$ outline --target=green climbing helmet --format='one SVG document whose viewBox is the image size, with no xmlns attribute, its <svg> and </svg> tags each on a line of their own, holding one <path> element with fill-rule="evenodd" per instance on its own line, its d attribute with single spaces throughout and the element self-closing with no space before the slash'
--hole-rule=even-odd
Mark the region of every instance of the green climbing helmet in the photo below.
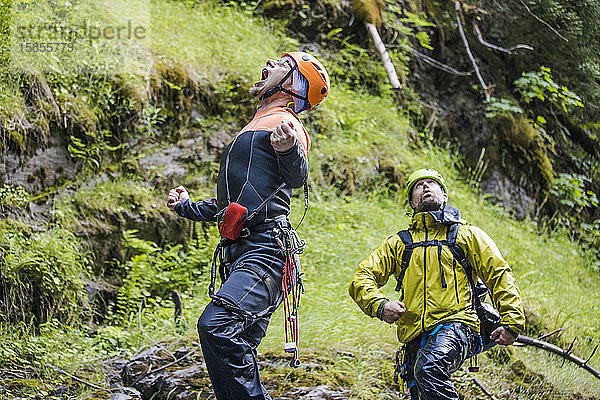
<svg viewBox="0 0 600 400">
<path fill-rule="evenodd" d="M 405 195 L 406 199 L 410 204 L 410 196 L 412 192 L 413 187 L 418 180 L 429 178 L 435 180 L 441 187 L 443 191 L 447 194 L 448 190 L 443 177 L 439 172 L 433 169 L 420 169 L 415 171 L 409 176 L 406 188 Z"/>
</svg>

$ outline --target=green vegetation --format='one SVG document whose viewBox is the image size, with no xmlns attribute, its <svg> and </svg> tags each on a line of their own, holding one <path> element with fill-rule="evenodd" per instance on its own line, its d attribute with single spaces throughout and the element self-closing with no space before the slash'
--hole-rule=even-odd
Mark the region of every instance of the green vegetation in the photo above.
<svg viewBox="0 0 600 400">
<path fill-rule="evenodd" d="M 84 280 L 89 271 L 89 261 L 80 244 L 71 232 L 58 228 L 51 228 L 43 232 L 34 232 L 28 225 L 9 219 L 5 219 L 0 222 L 0 277 L 1 320 L 15 324 L 20 322 L 26 325 L 36 326 L 54 319 L 59 320 L 67 325 L 82 318 L 86 304 L 83 289 Z"/>
<path fill-rule="evenodd" d="M 0 397 L 61 398 L 54 390 L 60 384 L 69 385 L 72 398 L 108 398 L 107 393 L 74 382 L 50 367 L 54 365 L 94 383 L 106 379 L 100 362 L 117 356 L 126 358 L 157 342 L 170 349 L 195 339 L 195 322 L 206 302 L 210 263 L 218 237 L 214 225 L 178 223 L 163 202 L 170 181 L 157 171 L 142 171 L 138 161 L 162 146 L 180 146 L 189 130 L 200 131 L 192 137 L 204 145 L 208 137 L 224 137 L 242 126 L 254 107 L 246 91 L 266 58 L 299 45 L 283 33 L 282 27 L 253 16 L 251 7 L 220 6 L 215 2 L 128 1 L 87 7 L 42 2 L 20 9 L 12 23 L 61 20 L 73 25 L 87 17 L 91 26 L 120 26 L 128 22 L 147 28 L 141 39 L 91 39 L 76 41 L 76 50 L 51 56 L 22 52 L 15 41 L 13 47 L 11 79 L 0 83 L 1 149 L 11 148 L 25 154 L 47 140 L 52 127 L 61 133 L 72 158 L 82 162 L 78 176 L 57 189 L 30 194 L 21 186 L 0 186 L 0 340 Z M 600 292 L 597 257 L 600 226 L 579 219 L 582 210 L 599 206 L 585 176 L 577 174 L 554 175 L 546 152 L 551 146 L 541 129 L 545 123 L 507 97 L 492 100 L 487 110 L 517 148 L 528 150 L 554 197 L 563 200 L 542 229 L 533 220 L 514 221 L 506 210 L 488 203 L 475 186 L 481 175 L 465 177 L 455 168 L 464 161 L 459 153 L 433 145 L 429 129 L 417 130 L 408 115 L 385 86 L 385 74 L 369 53 L 333 29 L 325 40 L 331 47 L 321 55 L 334 80 L 331 95 L 320 107 L 302 117 L 312 138 L 310 210 L 298 233 L 308 242 L 302 258 L 306 292 L 301 304 L 301 354 L 326 366 L 321 370 L 266 367 L 264 377 L 280 394 L 297 384 L 345 386 L 357 400 L 393 398 L 393 354 L 398 345 L 394 328 L 362 314 L 347 294 L 347 284 L 358 263 L 385 238 L 406 226 L 408 209 L 401 194 L 406 175 L 416 168 L 430 165 L 447 176 L 452 204 L 462 210 L 464 218 L 488 232 L 513 267 L 526 304 L 530 337 L 559 328 L 568 329 L 553 341 L 566 347 L 577 336 L 574 353 L 586 357 L 600 340 L 600 304 L 593 294 Z M 477 378 L 520 399 L 559 398 L 579 393 L 590 398 L 600 393 L 588 374 L 536 349 L 515 348 L 508 351 L 495 350 L 480 358 L 484 369 Z M 519 77 L 523 96 L 533 99 L 542 95 L 562 106 L 577 106 L 578 98 L 568 89 L 555 85 L 547 70 Z M 214 161 L 192 159 L 182 183 L 191 188 L 193 200 L 212 195 L 216 178 Z M 284 358 L 282 310 L 275 314 L 259 353 Z M 35 229 L 27 224 L 26 205 L 50 196 L 54 205 Z M 421 28 L 430 26 L 421 13 L 410 13 L 405 22 L 415 27 L 404 33 L 415 36 L 425 48 L 436 44 Z M 170 295 L 174 289 L 181 294 L 184 315 L 176 322 Z M 294 198 L 291 221 L 297 223 L 305 206 L 301 198 Z M 5 379 L 4 368 L 24 372 Z M 394 297 L 392 284 L 384 289 Z M 570 232 L 579 225 L 577 238 Z"/>
<path fill-rule="evenodd" d="M 136 231 L 124 231 L 123 236 L 124 244 L 132 255 L 123 267 L 126 274 L 118 293 L 113 315 L 115 321 L 135 319 L 140 306 L 144 301 L 148 301 L 153 307 L 159 306 L 170 300 L 171 291 L 183 292 L 185 294 L 189 294 L 200 281 L 206 281 L 202 275 L 208 275 L 212 259 L 213 250 L 217 243 L 218 233 L 213 229 L 209 240 L 201 243 L 197 242 L 191 245 L 187 252 L 183 250 L 182 245 L 168 246 L 163 250 L 152 242 L 140 239 L 135 237 Z"/>
</svg>

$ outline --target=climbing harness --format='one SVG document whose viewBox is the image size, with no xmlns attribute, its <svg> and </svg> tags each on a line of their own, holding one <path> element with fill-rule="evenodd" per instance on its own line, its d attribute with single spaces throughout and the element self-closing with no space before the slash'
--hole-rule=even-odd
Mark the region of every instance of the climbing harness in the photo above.
<svg viewBox="0 0 600 400">
<path fill-rule="evenodd" d="M 299 354 L 299 323 L 298 314 L 301 296 L 304 292 L 299 256 L 304 251 L 305 241 L 301 240 L 293 228 L 277 222 L 278 227 L 281 233 L 276 238 L 279 245 L 286 252 L 282 278 L 282 291 L 283 297 L 285 338 L 284 351 L 294 355 L 289 365 L 296 367 L 300 366 Z M 224 249 L 240 238 L 248 237 L 252 232 L 244 225 L 256 215 L 258 211 L 268 203 L 286 184 L 282 184 L 272 193 L 249 215 L 246 208 L 235 202 L 231 202 L 228 206 L 218 214 L 219 228 L 222 238 L 214 252 L 211 271 L 211 281 L 209 287 L 209 296 L 217 303 L 243 316 L 254 319 L 260 318 L 273 312 L 280 303 L 276 303 L 259 313 L 255 314 L 249 312 L 220 298 L 215 296 L 215 288 L 217 263 L 221 282 L 225 282 L 228 277 L 223 256 Z M 296 228 L 297 229 L 303 221 L 308 209 L 308 187 L 305 183 L 304 189 L 305 206 L 303 215 Z"/>
</svg>

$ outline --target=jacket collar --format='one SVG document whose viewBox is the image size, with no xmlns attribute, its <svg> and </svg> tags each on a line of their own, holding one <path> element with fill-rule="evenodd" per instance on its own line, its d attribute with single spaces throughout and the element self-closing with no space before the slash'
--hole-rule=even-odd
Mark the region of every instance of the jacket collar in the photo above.
<svg viewBox="0 0 600 400">
<path fill-rule="evenodd" d="M 450 225 L 456 223 L 461 222 L 461 215 L 459 210 L 446 204 L 440 209 L 441 210 L 416 213 L 413 214 L 409 227 L 411 229 L 419 229 L 423 228 L 423 222 L 429 227 L 437 224 L 442 225 Z"/>
</svg>

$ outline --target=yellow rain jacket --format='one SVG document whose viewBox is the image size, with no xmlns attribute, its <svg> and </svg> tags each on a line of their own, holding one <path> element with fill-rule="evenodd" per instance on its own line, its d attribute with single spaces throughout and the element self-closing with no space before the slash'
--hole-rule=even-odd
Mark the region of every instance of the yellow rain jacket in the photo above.
<svg viewBox="0 0 600 400">
<path fill-rule="evenodd" d="M 437 246 L 414 248 L 403 279 L 400 300 L 406 305 L 406 313 L 396 321 L 398 339 L 402 342 L 408 342 L 419 334 L 434 329 L 438 324 L 451 321 L 462 322 L 479 332 L 479 320 L 471 302 L 471 288 L 465 271 L 461 265 L 455 261 L 448 247 L 442 245 L 440 253 Z M 446 205 L 443 211 L 416 213 L 408 227 L 414 243 L 430 240 L 446 240 L 448 223 L 460 222 L 456 243 L 461 247 L 473 268 L 474 283 L 479 277 L 491 291 L 494 305 L 502 317 L 501 323 L 519 333 L 523 331 L 525 320 L 521 296 L 510 268 L 493 241 L 485 232 L 461 219 L 459 211 Z M 388 237 L 379 248 L 361 263 L 354 275 L 349 287 L 349 294 L 367 315 L 376 318 L 378 309 L 388 300 L 381 289 L 392 275 L 397 279 L 400 274 L 404 244 L 397 234 Z M 442 286 L 442 273 L 447 286 Z"/>
</svg>

